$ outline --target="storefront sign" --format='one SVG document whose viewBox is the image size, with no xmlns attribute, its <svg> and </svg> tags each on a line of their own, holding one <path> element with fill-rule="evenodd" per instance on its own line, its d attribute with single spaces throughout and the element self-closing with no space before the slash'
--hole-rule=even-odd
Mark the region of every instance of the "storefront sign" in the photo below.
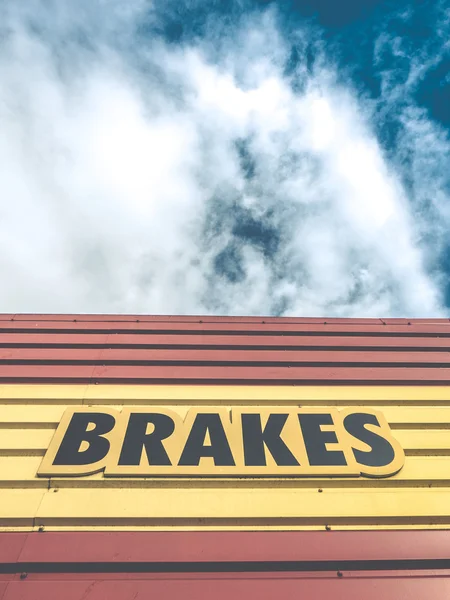
<svg viewBox="0 0 450 600">
<path fill-rule="evenodd" d="M 253 407 L 213 408 L 190 408 L 183 419 L 176 411 L 153 407 L 125 408 L 121 411 L 105 408 L 70 408 L 65 412 L 38 471 L 38 476 L 81 476 L 103 471 L 106 477 L 172 477 L 312 477 L 316 476 L 387 477 L 396 474 L 404 465 L 404 451 L 392 435 L 389 425 L 381 412 L 364 408 L 339 410 L 334 408 L 257 408 Z"/>
</svg>

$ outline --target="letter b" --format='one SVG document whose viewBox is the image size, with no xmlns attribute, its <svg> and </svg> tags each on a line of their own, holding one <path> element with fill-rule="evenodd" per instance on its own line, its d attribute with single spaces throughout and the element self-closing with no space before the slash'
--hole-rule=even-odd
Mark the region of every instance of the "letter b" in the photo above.
<svg viewBox="0 0 450 600">
<path fill-rule="evenodd" d="M 71 419 L 54 460 L 52 465 L 62 465 L 73 466 L 88 465 L 96 463 L 102 460 L 107 456 L 110 446 L 109 440 L 103 436 L 113 430 L 115 423 L 115 419 L 111 414 L 103 413 L 86 412 L 84 413 L 74 413 Z M 82 442 L 86 442 L 88 446 L 85 450 L 81 450 Z M 91 424 L 95 425 L 92 429 L 88 429 Z"/>
</svg>

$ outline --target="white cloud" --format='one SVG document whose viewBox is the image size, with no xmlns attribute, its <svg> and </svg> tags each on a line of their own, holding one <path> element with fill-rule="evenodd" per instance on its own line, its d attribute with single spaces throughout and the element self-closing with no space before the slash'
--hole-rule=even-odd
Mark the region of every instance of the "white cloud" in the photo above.
<svg viewBox="0 0 450 600">
<path fill-rule="evenodd" d="M 370 113 L 354 91 L 336 83 L 331 63 L 310 73 L 301 62 L 296 70 L 301 92 L 294 92 L 282 68 L 289 54 L 271 11 L 249 17 L 214 45 L 208 40 L 181 46 L 168 44 L 156 36 L 141 46 L 133 41 L 133 29 L 150 5 L 116 0 L 112 2 L 53 3 L 53 13 L 44 12 L 44 2 L 6 3 L 0 11 L 4 28 L 10 30 L 0 48 L 0 310 L 7 312 L 107 312 L 341 315 L 349 316 L 438 315 L 442 312 L 435 281 L 427 275 L 422 223 L 417 226 L 414 208 L 401 181 L 402 170 L 395 161 L 388 162 L 368 121 Z M 422 116 L 405 127 L 405 143 L 418 146 L 416 176 L 430 180 L 422 129 L 434 129 Z"/>
</svg>

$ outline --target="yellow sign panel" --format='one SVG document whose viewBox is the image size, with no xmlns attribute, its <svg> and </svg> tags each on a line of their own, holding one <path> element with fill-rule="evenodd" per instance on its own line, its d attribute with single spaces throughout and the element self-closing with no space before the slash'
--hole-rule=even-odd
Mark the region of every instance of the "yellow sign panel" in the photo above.
<svg viewBox="0 0 450 600">
<path fill-rule="evenodd" d="M 0 385 L 0 530 L 30 530 L 44 527 L 46 531 L 71 530 L 240 530 L 361 529 L 450 528 L 450 386 L 334 386 L 84 385 Z M 176 413 L 174 433 L 161 441 L 171 462 L 170 466 L 151 466 L 153 448 L 147 444 L 140 454 L 141 475 L 131 464 L 128 476 L 116 475 L 107 469 L 117 467 L 129 421 L 129 413 Z M 108 413 L 114 417 L 114 428 L 102 436 L 109 442 L 106 459 L 94 473 L 85 453 L 75 465 L 52 464 L 74 413 Z M 336 434 L 335 442 L 319 437 L 329 451 L 350 447 L 361 475 L 311 475 L 308 449 L 312 438 L 303 435 L 298 415 L 307 409 L 315 413 L 330 413 L 333 423 L 342 422 L 344 430 L 330 427 Z M 236 467 L 228 467 L 231 475 L 222 474 L 225 470 L 207 447 L 213 444 L 217 450 L 217 437 L 211 427 L 205 434 L 197 466 L 177 466 L 191 429 L 186 423 L 189 411 L 193 413 L 219 413 Z M 349 431 L 351 422 L 342 420 L 347 411 L 376 416 L 381 426 L 372 426 L 393 448 L 398 461 L 383 461 L 388 465 L 382 479 L 375 478 L 376 465 L 369 478 L 369 457 L 373 466 L 380 455 L 373 438 L 358 443 L 359 433 Z M 263 475 L 255 475 L 256 466 L 242 464 L 243 449 L 242 424 L 230 438 L 230 428 L 239 424 L 239 412 L 253 412 L 259 413 L 264 434 L 263 446 L 266 465 L 261 468 Z M 283 474 L 274 428 L 264 429 L 271 413 L 289 414 L 279 435 L 301 466 L 287 466 L 294 476 Z M 80 442 L 76 452 L 83 453 L 95 437 Z M 151 434 L 155 425 L 148 423 L 144 434 Z M 307 462 L 300 460 L 304 443 Z M 179 475 L 181 469 L 193 473 L 185 477 Z M 91 431 L 97 427 L 93 422 L 84 429 Z M 295 439 L 288 439 L 289 431 L 296 431 Z M 328 426 L 320 424 L 321 432 Z M 372 429 L 368 423 L 363 430 Z"/>
<path fill-rule="evenodd" d="M 388 477 L 398 472 L 404 464 L 404 451 L 392 433 L 383 413 L 370 409 L 357 409 L 272 407 L 190 408 L 184 419 L 177 413 L 165 407 L 127 407 L 120 411 L 103 407 L 96 408 L 77 407 L 66 410 L 39 468 L 38 476 L 84 476 L 103 470 L 105 477 L 315 477 L 333 476 L 346 477 Z"/>
</svg>

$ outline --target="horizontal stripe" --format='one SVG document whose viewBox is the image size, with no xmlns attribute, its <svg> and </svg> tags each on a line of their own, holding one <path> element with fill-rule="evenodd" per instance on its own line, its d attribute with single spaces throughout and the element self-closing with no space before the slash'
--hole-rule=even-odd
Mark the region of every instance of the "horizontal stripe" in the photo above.
<svg viewBox="0 0 450 600">
<path fill-rule="evenodd" d="M 20 331 L 16 333 L 6 333 L 0 330 L 0 348 L 67 348 L 71 349 L 114 348 L 134 349 L 147 348 L 209 349 L 262 350 L 335 350 L 344 352 L 357 350 L 372 351 L 435 351 L 444 352 L 450 349 L 450 338 L 434 336 L 427 337 L 363 336 L 324 335 L 318 336 L 303 335 L 299 336 L 271 335 L 205 335 L 200 332 L 182 335 L 174 333 L 161 334 L 129 333 L 54 333 L 42 332 L 24 333 Z"/>
<path fill-rule="evenodd" d="M 388 367 L 384 368 L 366 367 L 275 367 L 277 366 L 240 368 L 232 367 L 211 367 L 203 369 L 199 367 L 167 366 L 156 367 L 98 366 L 92 371 L 92 379 L 99 381 L 134 379 L 141 381 L 154 379 L 159 380 L 176 379 L 180 381 L 201 380 L 210 381 L 216 379 L 220 381 L 245 381 L 259 383 L 275 380 L 279 383 L 297 381 L 322 381 L 339 382 L 356 381 L 377 383 L 381 381 L 410 382 L 450 382 L 450 370 L 438 368 L 399 368 Z M 0 366 L 0 375 L 3 375 L 3 369 L 12 368 Z"/>
<path fill-rule="evenodd" d="M 17 428 L 24 427 L 48 428 L 56 427 L 65 409 L 64 405 L 40 404 L 27 405 L 26 409 L 21 405 L 0 403 L 0 428 L 11 427 Z M 381 410 L 392 427 L 397 428 L 426 428 L 430 429 L 439 428 L 449 429 L 450 425 L 450 407 L 443 407 L 439 408 L 416 406 L 393 406 L 385 405 Z M 188 398 L 187 400 L 179 401 L 176 406 L 171 405 L 171 400 L 159 400 L 157 404 L 166 406 L 183 414 L 192 404 L 192 400 Z M 269 401 L 278 406 L 283 405 L 289 406 L 298 403 L 297 399 L 283 400 Z M 364 401 L 364 398 L 359 398 L 358 404 L 363 408 L 377 408 L 371 404 L 371 400 Z M 328 405 L 320 401 L 306 401 L 303 405 L 311 405 L 324 408 Z M 229 405 L 242 405 L 243 399 L 238 397 L 235 402 L 230 398 Z M 120 410 L 123 405 L 117 404 L 108 404 L 113 408 Z M 76 404 L 83 406 L 81 398 Z M 184 410 L 179 406 L 185 404 Z"/>
<path fill-rule="evenodd" d="M 314 317 L 284 317 L 262 316 L 221 316 L 213 315 L 209 316 L 195 315 L 170 315 L 120 314 L 28 314 L 24 313 L 14 314 L 8 314 L 0 313 L 0 320 L 27 321 L 72 321 L 111 321 L 170 322 L 238 322 L 261 323 L 343 323 L 351 325 L 356 324 L 407 324 L 412 321 L 414 323 L 429 323 L 442 324 L 449 323 L 450 319 L 444 318 L 409 319 L 405 318 L 348 318 L 336 317 L 332 318 Z"/>
<path fill-rule="evenodd" d="M 401 560 L 431 560 L 448 559 L 448 549 L 450 545 L 450 531 L 423 531 L 325 532 L 110 532 L 82 532 L 66 533 L 50 532 L 44 536 L 38 534 L 0 533 L 0 548 L 4 548 L 0 557 L 0 562 L 52 562 L 79 563 L 102 562 L 212 562 L 235 561 L 329 561 L 344 560 L 348 561 Z"/>
<path fill-rule="evenodd" d="M 341 403 L 342 405 L 374 402 L 378 405 L 391 403 L 403 405 L 414 404 L 450 404 L 450 386 L 331 386 L 255 386 L 183 385 L 57 385 L 35 384 L 0 384 L 0 403 L 20 402 L 21 400 L 51 403 L 58 402 L 62 404 L 78 403 L 84 399 L 87 404 L 94 403 L 127 404 L 166 401 L 174 400 L 191 403 L 221 402 L 225 401 L 238 402 L 311 402 Z"/>
<path fill-rule="evenodd" d="M 300 577 L 313 578 L 325 577 L 330 578 L 344 577 L 344 573 L 366 578 L 374 573 L 385 578 L 394 578 L 400 574 L 406 577 L 426 576 L 431 577 L 443 577 L 450 576 L 450 559 L 432 560 L 419 559 L 411 561 L 392 561 L 388 560 L 372 561 L 276 561 L 219 562 L 135 563 L 128 562 L 106 563 L 62 563 L 24 562 L 0 565 L 0 581 L 7 579 L 12 573 L 29 582 L 46 580 L 57 581 L 70 574 L 75 580 L 82 580 L 90 576 L 116 580 L 153 580 L 166 576 L 170 578 L 184 577 L 190 579 L 197 577 L 204 580 L 211 574 L 244 578 L 262 576 L 266 578 Z"/>
<path fill-rule="evenodd" d="M 45 529 L 85 530 L 90 528 L 109 529 L 117 527 L 152 528 L 184 528 L 226 527 L 230 529 L 265 527 L 291 528 L 308 526 L 323 530 L 326 524 L 337 529 L 344 526 L 379 527 L 395 523 L 400 527 L 437 524 L 448 527 L 450 523 L 448 511 L 450 492 L 439 488 L 430 490 L 401 488 L 394 491 L 382 489 L 371 495 L 364 490 L 348 490 L 343 495 L 340 489 L 328 489 L 319 494 L 316 490 L 303 490 L 300 503 L 297 490 L 273 489 L 258 490 L 246 489 L 235 490 L 185 489 L 176 490 L 177 502 L 171 489 L 153 489 L 150 495 L 146 489 L 71 489 L 61 488 L 56 492 L 52 489 L 2 489 L 2 510 L 0 528 L 41 526 Z"/>
<path fill-rule="evenodd" d="M 404 406 L 400 407 L 386 405 L 381 409 L 389 424 L 395 429 L 425 428 L 432 430 L 439 428 L 446 429 L 450 428 L 450 407 L 435 408 L 415 407 Z M 8 405 L 0 404 L 0 428 L 10 427 L 17 428 L 23 427 L 28 429 L 33 427 L 38 428 L 54 428 L 61 418 L 66 407 L 60 405 L 36 404 L 27 406 L 26 410 L 20 405 Z M 188 400 L 180 403 L 186 406 L 183 412 L 180 406 L 176 407 L 171 405 L 171 401 L 164 400 L 157 403 L 166 406 L 173 410 L 177 410 L 183 413 L 193 403 Z M 360 400 L 359 404 L 362 410 L 365 408 L 374 409 L 379 407 L 371 405 L 370 401 L 365 402 Z M 302 405 L 310 405 L 325 409 L 327 405 L 312 401 L 307 401 Z M 283 405 L 297 404 L 298 400 L 283 401 Z M 229 402 L 230 406 L 243 404 L 241 399 L 236 402 Z M 110 405 L 114 409 L 121 410 L 122 405 Z M 81 400 L 76 404 L 83 405 Z M 277 402 L 278 407 L 282 404 Z"/>
<path fill-rule="evenodd" d="M 25 452 L 29 450 L 42 450 L 42 455 L 47 448 L 54 433 L 54 429 L 28 429 L 24 430 L 10 429 L 2 429 L 0 432 L 0 453 L 6 453 L 10 450 L 16 451 L 21 450 Z"/>
<path fill-rule="evenodd" d="M 333 598 L 333 600 L 348 600 L 354 598 L 364 598 L 364 600 L 397 600 L 402 597 L 411 600 L 422 600 L 426 598 L 447 598 L 450 593 L 450 577 L 418 576 L 406 580 L 401 573 L 391 579 L 371 573 L 362 578 L 328 576 L 324 575 L 312 577 L 307 575 L 281 576 L 269 572 L 255 576 L 231 574 L 227 575 L 210 573 L 206 578 L 169 574 L 143 578 L 108 578 L 103 574 L 91 575 L 76 579 L 71 575 L 61 576 L 55 580 L 36 580 L 31 576 L 22 581 L 10 581 L 5 589 L 3 600 L 35 600 L 40 597 L 49 600 L 83 600 L 87 598 L 91 600 L 132 600 L 136 598 L 163 598 L 167 600 L 176 600 L 183 598 L 206 600 L 213 596 L 217 600 L 256 598 L 263 600 L 272 600 L 276 598 Z"/>
<path fill-rule="evenodd" d="M 275 382 L 279 385 L 306 384 L 346 384 L 353 383 L 376 385 L 403 384 L 407 385 L 413 382 L 418 385 L 425 385 L 429 384 L 444 385 L 450 381 L 450 369 L 434 367 L 364 367 L 360 366 L 350 367 L 338 366 L 328 367 L 306 366 L 302 367 L 276 366 L 196 366 L 184 365 L 138 366 L 117 365 L 109 366 L 81 365 L 47 365 L 43 364 L 25 365 L 10 365 L 0 364 L 0 380 L 6 383 L 31 383 L 35 382 L 50 383 L 134 383 L 138 384 L 153 383 L 204 383 L 208 384 L 221 383 L 269 385 Z"/>
<path fill-rule="evenodd" d="M 94 526 L 105 528 L 130 526 L 140 527 L 184 527 L 225 526 L 230 529 L 257 526 L 315 526 L 323 529 L 326 524 L 337 527 L 346 525 L 379 526 L 396 523 L 400 526 L 415 524 L 433 524 L 450 525 L 449 505 L 450 493 L 447 489 L 400 488 L 393 490 L 382 488 L 374 492 L 350 489 L 343 494 L 340 489 L 331 488 L 318 493 L 317 489 L 302 489 L 300 501 L 298 490 L 274 488 L 266 489 L 242 488 L 237 485 L 235 489 L 183 488 L 176 489 L 154 488 L 150 495 L 146 489 L 133 488 L 97 489 L 83 489 L 61 488 L 55 493 L 54 489 L 2 489 L 2 511 L 0 526 L 35 524 L 47 528 L 84 529 Z"/>
<path fill-rule="evenodd" d="M 346 366 L 359 364 L 383 367 L 410 364 L 427 367 L 435 365 L 445 367 L 450 366 L 450 352 L 417 352 L 353 351 L 345 350 L 325 351 L 318 349 L 305 351 L 273 350 L 183 349 L 120 349 L 108 348 L 104 349 L 42 348 L 0 348 L 0 365 L 17 364 L 85 364 L 106 364 L 131 365 L 145 363 L 149 365 L 174 363 L 200 366 L 204 365 L 263 366 L 267 364 L 286 366 L 300 366 L 305 362 L 308 366 L 340 364 Z"/>
<path fill-rule="evenodd" d="M 318 317 L 294 317 L 234 316 L 168 315 L 147 315 L 115 314 L 12 314 L 3 316 L 0 320 L 29 321 L 33 322 L 42 321 L 95 322 L 99 321 L 116 322 L 164 322 L 168 323 L 179 322 L 197 323 L 202 322 L 215 322 L 274 323 L 323 323 L 326 319 Z M 358 324 L 377 324 L 387 322 L 406 323 L 409 319 L 349 318 L 333 318 L 327 320 L 328 322 Z M 448 323 L 450 319 L 426 319 L 425 322 Z"/>
<path fill-rule="evenodd" d="M 287 322 L 281 319 L 279 322 L 264 321 L 247 323 L 233 320 L 217 322 L 180 322 L 174 323 L 154 321 L 150 322 L 140 321 L 133 322 L 103 321 L 87 321 L 83 322 L 75 321 L 0 321 L 0 330 L 11 333 L 23 331 L 31 334 L 36 331 L 61 332 L 109 332 L 125 333 L 133 331 L 135 333 L 183 333 L 224 334 L 237 333 L 244 335 L 251 333 L 258 335 L 271 335 L 275 334 L 292 335 L 358 335 L 365 334 L 387 336 L 397 335 L 402 336 L 428 336 L 433 335 L 450 336 L 450 322 L 440 323 L 435 323 L 428 321 L 411 321 L 401 324 L 391 324 L 375 323 L 357 324 L 350 322 L 335 323 L 331 322 L 297 323 Z"/>
<path fill-rule="evenodd" d="M 260 598 L 274 598 L 284 590 L 289 597 L 320 592 L 339 598 L 354 597 L 377 598 L 369 593 L 383 591 L 384 599 L 406 594 L 412 600 L 423 598 L 426 591 L 438 594 L 446 590 L 441 586 L 450 573 L 440 565 L 448 563 L 448 532 L 402 532 L 252 532 L 199 532 L 92 533 L 0 534 L 0 546 L 3 550 L 3 569 L 21 576 L 0 575 L 0 580 L 8 583 L 16 581 L 18 585 L 13 592 L 17 597 L 40 598 L 45 590 L 47 597 L 68 597 L 75 592 L 74 598 L 91 597 L 94 590 L 100 589 L 99 599 L 106 597 L 132 598 L 136 593 L 167 598 L 172 581 L 181 585 L 172 591 L 185 595 L 192 592 L 194 597 L 209 597 L 213 585 L 214 594 L 234 592 L 234 597 L 253 597 L 253 590 Z M 322 588 L 325 581 L 333 584 L 332 588 Z M 229 587 L 230 582 L 239 584 L 233 589 Z M 390 584 L 383 589 L 377 583 Z M 435 567 L 424 570 L 426 563 Z M 351 583 L 350 588 L 344 586 L 345 581 Z M 309 582 L 315 587 L 302 585 Z"/>
</svg>

